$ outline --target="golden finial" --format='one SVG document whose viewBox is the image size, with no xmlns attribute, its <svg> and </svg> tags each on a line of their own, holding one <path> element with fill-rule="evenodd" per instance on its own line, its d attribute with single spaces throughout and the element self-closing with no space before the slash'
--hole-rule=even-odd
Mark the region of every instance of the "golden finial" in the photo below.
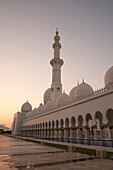
<svg viewBox="0 0 113 170">
<path fill-rule="evenodd" d="M 77 86 L 79 86 L 79 79 L 77 82 Z"/>
<path fill-rule="evenodd" d="M 84 83 L 84 79 L 82 79 L 82 83 Z"/>
<path fill-rule="evenodd" d="M 58 36 L 59 31 L 58 33 L 58 28 L 56 28 L 56 33 Z"/>
</svg>

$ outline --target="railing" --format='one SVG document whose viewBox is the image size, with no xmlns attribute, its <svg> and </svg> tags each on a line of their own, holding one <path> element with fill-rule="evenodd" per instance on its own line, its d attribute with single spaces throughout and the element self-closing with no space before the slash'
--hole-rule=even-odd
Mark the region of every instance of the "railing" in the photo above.
<svg viewBox="0 0 113 170">
<path fill-rule="evenodd" d="M 100 94 L 101 93 L 107 91 L 107 88 L 105 87 L 94 91 L 94 95 Z"/>
</svg>

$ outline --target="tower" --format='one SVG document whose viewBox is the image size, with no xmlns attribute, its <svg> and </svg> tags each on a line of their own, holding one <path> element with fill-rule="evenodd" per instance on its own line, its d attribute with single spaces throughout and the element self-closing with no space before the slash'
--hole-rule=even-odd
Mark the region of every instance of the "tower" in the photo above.
<svg viewBox="0 0 113 170">
<path fill-rule="evenodd" d="M 60 59 L 60 52 L 61 44 L 59 43 L 60 39 L 60 35 L 59 37 L 58 33 L 59 35 L 58 30 L 57 28 L 56 32 L 56 36 L 55 34 L 54 41 L 55 41 L 53 45 L 54 53 L 54 57 L 50 62 L 50 63 L 52 67 L 52 79 L 51 92 L 52 100 L 55 101 L 56 101 L 57 98 L 62 92 L 61 75 L 61 67 L 63 64 L 64 63 L 62 59 Z"/>
</svg>

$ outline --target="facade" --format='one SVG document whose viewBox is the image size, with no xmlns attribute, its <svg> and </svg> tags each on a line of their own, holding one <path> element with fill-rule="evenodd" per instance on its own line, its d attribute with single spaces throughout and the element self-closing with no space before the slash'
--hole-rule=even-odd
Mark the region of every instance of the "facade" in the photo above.
<svg viewBox="0 0 113 170">
<path fill-rule="evenodd" d="M 73 87 L 68 95 L 64 92 L 62 92 L 61 75 L 61 68 L 64 62 L 60 57 L 60 52 L 61 44 L 58 42 L 61 40 L 57 29 L 54 39 L 53 50 L 54 48 L 54 58 L 50 62 L 52 69 L 52 82 L 51 87 L 46 90 L 44 94 L 44 104 L 41 103 L 38 108 L 32 109 L 31 105 L 28 101 L 21 106 L 21 112 L 14 113 L 14 118 L 12 126 L 12 133 L 15 135 L 27 136 L 39 138 L 44 139 L 71 140 L 75 140 L 79 139 L 83 140 L 87 139 L 100 140 L 113 140 L 113 66 L 106 72 L 105 77 L 105 87 L 96 91 L 93 90 L 93 88 L 82 80 L 82 83 L 76 85 L 78 86 Z"/>
</svg>

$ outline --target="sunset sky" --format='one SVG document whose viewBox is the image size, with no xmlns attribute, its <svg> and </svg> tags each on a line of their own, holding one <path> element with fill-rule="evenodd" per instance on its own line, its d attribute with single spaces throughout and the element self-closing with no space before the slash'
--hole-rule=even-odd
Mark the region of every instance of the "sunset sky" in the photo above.
<svg viewBox="0 0 113 170">
<path fill-rule="evenodd" d="M 0 0 L 0 124 L 6 124 L 9 128 L 11 125 L 14 113 L 21 110 L 21 106 L 28 100 L 32 105 L 33 108 L 43 102 L 43 95 L 46 89 L 51 86 L 51 81 L 52 69 L 49 63 L 53 56 L 53 51 L 52 46 L 56 29 L 58 26 L 61 39 L 60 43 L 62 44 L 61 52 L 61 57 L 64 61 L 64 64 L 62 68 L 62 81 L 63 87 L 68 95 L 69 91 L 76 85 L 78 80 L 81 82 L 84 77 L 86 83 L 90 84 L 94 90 L 104 87 L 104 77 L 105 73 L 113 64 L 113 0 Z"/>
</svg>

